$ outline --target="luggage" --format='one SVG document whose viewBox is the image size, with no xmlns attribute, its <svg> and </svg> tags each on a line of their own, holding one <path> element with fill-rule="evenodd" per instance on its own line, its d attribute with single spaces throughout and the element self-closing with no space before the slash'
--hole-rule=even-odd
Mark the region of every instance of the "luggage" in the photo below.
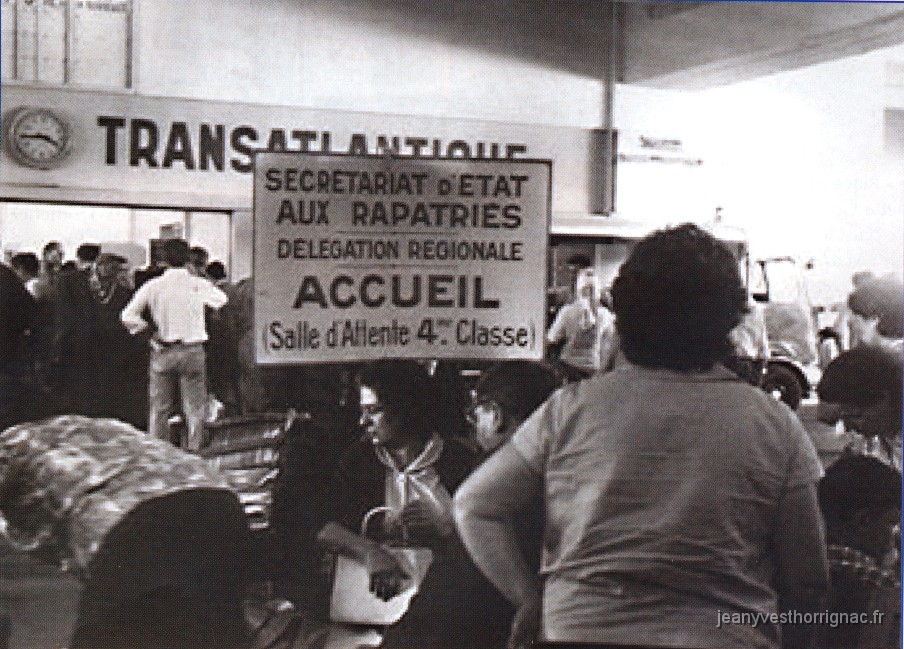
<svg viewBox="0 0 904 649">
<path fill-rule="evenodd" d="M 247 518 L 249 526 L 254 532 L 268 530 L 272 527 L 274 496 L 275 491 L 281 488 L 286 476 L 286 464 L 289 459 L 290 431 L 296 431 L 298 426 L 310 420 L 310 416 L 305 413 L 299 414 L 290 409 L 287 413 L 266 413 L 223 419 L 205 425 L 206 443 L 199 453 L 213 467 L 222 473 L 228 482 L 238 494 Z"/>
<path fill-rule="evenodd" d="M 387 626 L 397 623 L 408 610 L 411 600 L 417 593 L 425 577 L 433 558 L 431 549 L 422 547 L 391 547 L 386 549 L 396 557 L 405 572 L 409 577 L 400 593 L 387 601 L 382 600 L 369 590 L 370 576 L 368 569 L 362 562 L 340 554 L 336 556 L 332 589 L 330 597 L 330 621 L 341 623 L 372 626 Z"/>
</svg>

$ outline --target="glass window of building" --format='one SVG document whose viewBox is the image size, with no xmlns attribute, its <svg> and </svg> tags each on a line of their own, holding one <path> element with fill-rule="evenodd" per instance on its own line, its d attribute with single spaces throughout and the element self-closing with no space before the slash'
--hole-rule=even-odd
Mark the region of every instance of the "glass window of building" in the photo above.
<svg viewBox="0 0 904 649">
<path fill-rule="evenodd" d="M 131 57 L 133 0 L 0 0 L 0 19 L 2 46 L 2 81 L 18 81 L 111 88 L 132 88 Z"/>
</svg>

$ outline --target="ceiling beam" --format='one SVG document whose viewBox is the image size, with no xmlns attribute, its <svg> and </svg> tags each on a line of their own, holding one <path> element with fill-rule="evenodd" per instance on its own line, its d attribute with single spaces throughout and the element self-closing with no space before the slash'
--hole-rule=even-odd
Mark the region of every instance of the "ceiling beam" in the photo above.
<svg viewBox="0 0 904 649">
<path fill-rule="evenodd" d="M 904 9 L 894 4 L 832 3 L 708 3 L 697 3 L 692 10 L 662 18 L 648 19 L 645 12 L 634 11 L 627 17 L 624 83 L 660 88 L 685 89 L 702 89 L 737 82 L 897 45 L 904 41 Z M 713 37 L 707 39 L 703 36 L 707 24 Z"/>
</svg>

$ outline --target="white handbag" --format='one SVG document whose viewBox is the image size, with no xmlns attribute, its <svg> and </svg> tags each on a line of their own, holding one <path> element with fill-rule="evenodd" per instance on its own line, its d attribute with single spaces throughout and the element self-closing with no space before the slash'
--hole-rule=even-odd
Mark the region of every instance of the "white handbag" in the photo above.
<svg viewBox="0 0 904 649">
<path fill-rule="evenodd" d="M 330 601 L 330 621 L 364 625 L 387 626 L 397 623 L 408 609 L 411 600 L 417 593 L 432 562 L 433 552 L 427 547 L 386 546 L 386 550 L 395 556 L 403 570 L 408 576 L 399 594 L 387 601 L 382 600 L 370 591 L 370 575 L 366 565 L 357 559 L 340 554 L 336 558 Z M 389 507 L 381 506 L 368 511 L 362 522 L 361 535 L 365 536 L 368 523 L 371 517 L 378 513 L 388 511 Z"/>
</svg>

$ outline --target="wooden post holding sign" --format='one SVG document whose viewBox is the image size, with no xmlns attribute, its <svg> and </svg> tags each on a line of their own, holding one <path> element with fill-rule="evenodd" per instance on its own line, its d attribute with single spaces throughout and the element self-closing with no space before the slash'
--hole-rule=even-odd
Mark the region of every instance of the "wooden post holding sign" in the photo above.
<svg viewBox="0 0 904 649">
<path fill-rule="evenodd" d="M 544 350 L 546 273 L 550 206 L 551 161 L 451 160 L 294 153 L 261 153 L 256 155 L 254 175 L 254 253 L 256 361 L 264 365 L 402 358 L 542 359 Z"/>
</svg>

